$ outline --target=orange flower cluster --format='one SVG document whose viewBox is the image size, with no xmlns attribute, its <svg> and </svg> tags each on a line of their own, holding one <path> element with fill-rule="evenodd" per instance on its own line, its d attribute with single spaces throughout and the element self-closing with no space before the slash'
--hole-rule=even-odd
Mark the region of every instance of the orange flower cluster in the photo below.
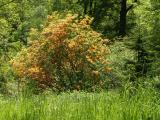
<svg viewBox="0 0 160 120">
<path fill-rule="evenodd" d="M 77 21 L 76 15 L 67 15 L 67 17 L 63 19 L 59 19 L 62 17 L 58 13 L 54 13 L 52 16 L 48 16 L 48 21 L 43 31 L 39 33 L 41 40 L 33 40 L 31 46 L 22 50 L 20 54 L 11 61 L 14 69 L 20 77 L 25 78 L 23 77 L 38 81 L 39 86 L 50 86 L 54 87 L 59 90 L 74 89 L 84 89 L 89 86 L 102 85 L 104 80 L 100 76 L 107 73 L 111 71 L 111 68 L 108 67 L 108 63 L 106 59 L 107 55 L 111 52 L 107 48 L 102 42 L 102 39 L 100 34 L 92 30 L 89 25 L 93 19 L 86 17 L 78 22 Z M 37 34 L 33 28 L 31 35 Z"/>
</svg>

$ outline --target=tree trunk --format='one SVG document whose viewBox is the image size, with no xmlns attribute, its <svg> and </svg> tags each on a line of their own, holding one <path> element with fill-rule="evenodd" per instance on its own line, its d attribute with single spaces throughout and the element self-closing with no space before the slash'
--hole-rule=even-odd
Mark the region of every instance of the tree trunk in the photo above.
<svg viewBox="0 0 160 120">
<path fill-rule="evenodd" d="M 83 0 L 84 4 L 84 14 L 87 14 L 87 9 L 89 2 L 88 0 Z"/>
<path fill-rule="evenodd" d="M 119 35 L 123 37 L 124 36 L 126 35 L 126 21 L 127 7 L 127 1 L 125 0 L 120 0 L 120 4 L 121 8 L 120 13 L 120 22 L 119 31 Z"/>
<path fill-rule="evenodd" d="M 92 8 L 93 6 L 93 0 L 90 0 L 89 13 L 91 16 L 93 12 Z"/>
</svg>

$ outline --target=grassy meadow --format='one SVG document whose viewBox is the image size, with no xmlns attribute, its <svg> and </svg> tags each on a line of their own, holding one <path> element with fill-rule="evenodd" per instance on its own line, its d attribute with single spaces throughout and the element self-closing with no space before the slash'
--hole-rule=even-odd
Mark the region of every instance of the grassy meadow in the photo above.
<svg viewBox="0 0 160 120">
<path fill-rule="evenodd" d="M 2 97 L 1 95 L 0 102 L 0 120 L 160 120 L 160 102 L 158 98 L 159 96 L 157 92 L 149 88 L 146 89 L 142 88 L 138 88 L 137 92 L 132 92 L 132 90 L 125 90 L 125 92 L 115 92 L 115 91 L 95 93 L 77 92 L 77 91 L 70 93 L 62 93 L 58 95 L 50 93 L 45 93 L 41 95 L 18 95 L 18 97 Z"/>
</svg>

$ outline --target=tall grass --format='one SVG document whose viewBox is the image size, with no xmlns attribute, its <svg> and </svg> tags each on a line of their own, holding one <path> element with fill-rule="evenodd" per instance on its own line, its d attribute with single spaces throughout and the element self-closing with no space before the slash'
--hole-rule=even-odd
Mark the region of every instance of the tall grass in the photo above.
<svg viewBox="0 0 160 120">
<path fill-rule="evenodd" d="M 160 120 L 160 102 L 158 98 L 159 95 L 152 89 L 139 89 L 137 93 L 131 94 L 131 92 L 127 90 L 121 93 L 115 92 L 88 93 L 83 92 L 63 93 L 59 95 L 52 94 L 42 95 L 23 96 L 8 98 L 0 97 L 0 120 Z"/>
</svg>

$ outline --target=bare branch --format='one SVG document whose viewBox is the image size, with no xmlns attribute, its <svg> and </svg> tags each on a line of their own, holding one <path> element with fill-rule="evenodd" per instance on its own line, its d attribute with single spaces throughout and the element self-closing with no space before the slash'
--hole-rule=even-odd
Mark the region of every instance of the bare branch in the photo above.
<svg viewBox="0 0 160 120">
<path fill-rule="evenodd" d="M 133 4 L 131 5 L 126 9 L 126 13 L 131 9 L 133 8 Z"/>
</svg>

